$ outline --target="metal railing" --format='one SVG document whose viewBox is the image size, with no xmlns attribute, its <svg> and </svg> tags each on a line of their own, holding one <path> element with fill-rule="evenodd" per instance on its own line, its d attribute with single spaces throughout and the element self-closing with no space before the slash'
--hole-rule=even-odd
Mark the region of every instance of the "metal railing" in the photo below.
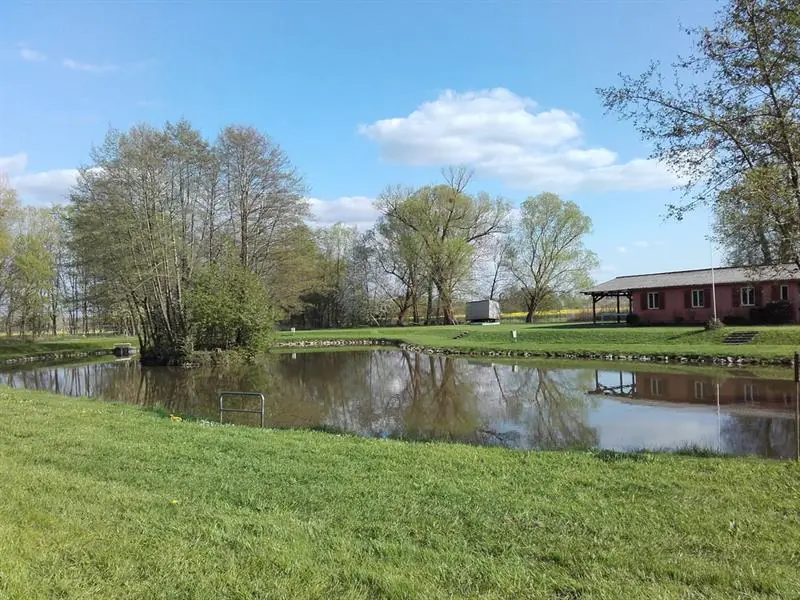
<svg viewBox="0 0 800 600">
<path fill-rule="evenodd" d="M 264 428 L 265 416 L 265 397 L 263 393 L 255 392 L 225 391 L 219 393 L 219 408 L 220 422 L 223 422 L 223 413 L 226 412 L 249 413 L 260 415 L 260 427 Z M 224 408 L 224 400 L 225 396 L 256 397 L 260 398 L 260 407 L 256 409 L 228 408 Z"/>
</svg>

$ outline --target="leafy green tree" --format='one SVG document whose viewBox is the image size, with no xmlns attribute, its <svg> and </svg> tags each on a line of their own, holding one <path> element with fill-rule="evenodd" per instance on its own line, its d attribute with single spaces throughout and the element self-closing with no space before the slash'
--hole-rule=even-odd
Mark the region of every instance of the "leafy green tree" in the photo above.
<svg viewBox="0 0 800 600">
<path fill-rule="evenodd" d="M 270 339 L 276 317 L 276 310 L 270 301 L 269 295 L 261 279 L 254 273 L 241 264 L 240 259 L 232 252 L 228 252 L 215 262 L 200 267 L 194 276 L 187 302 L 197 347 L 204 350 L 242 348 L 255 352 L 265 349 Z"/>
<path fill-rule="evenodd" d="M 34 336 L 40 334 L 47 327 L 49 296 L 52 292 L 54 265 L 53 257 L 47 250 L 42 237 L 31 234 L 22 234 L 15 238 L 13 244 L 13 256 L 10 272 L 11 290 L 12 288 L 11 304 L 17 319 L 20 332 L 24 334 L 28 331 Z"/>
<path fill-rule="evenodd" d="M 720 10 L 713 25 L 687 31 L 697 42 L 693 55 L 679 58 L 673 65 L 675 83 L 668 85 L 657 63 L 639 77 L 623 76 L 619 85 L 598 90 L 607 109 L 632 122 L 644 139 L 653 144 L 652 157 L 671 167 L 685 180 L 685 200 L 670 207 L 677 218 L 700 203 L 711 202 L 727 238 L 731 227 L 737 228 L 744 239 L 750 240 L 752 231 L 763 248 L 762 238 L 788 237 L 776 245 L 790 249 L 791 259 L 800 265 L 800 76 L 800 0 L 728 0 Z M 727 219 L 734 196 L 740 196 L 736 203 L 745 202 L 746 220 Z M 768 178 L 748 173 L 768 169 Z M 768 182 L 772 189 L 766 190 L 761 187 Z M 780 228 L 774 217 L 781 215 Z"/>
<path fill-rule="evenodd" d="M 507 203 L 501 199 L 493 199 L 483 192 L 473 196 L 466 193 L 465 189 L 470 177 L 465 171 L 450 170 L 448 184 L 422 187 L 407 195 L 395 193 L 390 189 L 378 198 L 376 205 L 387 222 L 401 224 L 414 235 L 424 258 L 425 268 L 437 292 L 445 323 L 450 324 L 456 323 L 453 305 L 457 287 L 468 279 L 474 265 L 476 246 L 502 230 L 508 209 Z"/>
<path fill-rule="evenodd" d="M 280 312 L 298 306 L 309 253 L 313 251 L 303 219 L 308 213 L 302 180 L 280 147 L 254 128 L 235 126 L 224 129 L 212 145 L 186 121 L 157 128 L 140 124 L 127 132 L 110 131 L 104 143 L 92 152 L 92 164 L 81 169 L 68 216 L 73 257 L 108 315 L 123 307 L 136 329 L 144 361 L 162 364 L 182 363 L 193 350 L 197 331 L 216 343 L 218 321 L 195 323 L 187 300 L 191 289 L 201 297 L 204 283 L 222 275 L 209 266 L 220 260 L 227 262 L 231 243 L 235 246 L 240 269 L 227 265 L 237 283 L 231 301 L 243 311 L 252 297 L 265 308 L 256 313 L 273 324 Z M 237 325 L 232 344 L 250 346 L 262 333 L 261 327 L 241 321 Z M 223 302 L 215 291 L 214 298 L 195 299 L 196 314 L 211 318 L 202 310 L 206 303 Z M 225 348 L 229 345 L 229 318 L 222 334 Z M 255 318 L 251 312 L 242 313 L 243 320 Z"/>
<path fill-rule="evenodd" d="M 800 240 L 800 235 L 792 229 L 794 221 L 794 204 L 784 176 L 774 167 L 759 167 L 749 170 L 741 179 L 718 194 L 714 226 L 714 237 L 726 252 L 728 263 L 734 266 L 758 265 L 793 262 L 800 252 L 795 246 Z"/>
<path fill-rule="evenodd" d="M 563 200 L 553 193 L 546 193 L 527 198 L 520 207 L 520 218 L 512 233 L 505 260 L 508 270 L 524 296 L 527 313 L 525 322 L 532 322 L 535 314 L 548 302 L 552 302 L 558 296 L 572 292 L 591 283 L 591 272 L 598 264 L 595 254 L 585 247 L 584 239 L 592 230 L 591 219 L 581 211 L 579 206 L 573 202 Z"/>
</svg>

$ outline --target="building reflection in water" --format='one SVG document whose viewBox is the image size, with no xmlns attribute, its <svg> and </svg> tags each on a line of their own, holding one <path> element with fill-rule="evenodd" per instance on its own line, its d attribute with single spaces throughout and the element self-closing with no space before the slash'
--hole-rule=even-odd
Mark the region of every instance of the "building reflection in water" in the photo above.
<svg viewBox="0 0 800 600">
<path fill-rule="evenodd" d="M 762 456 L 788 458 L 800 456 L 800 403 L 795 382 L 788 380 L 759 378 L 744 371 L 710 374 L 699 368 L 690 372 L 649 371 L 594 371 L 594 387 L 587 393 L 641 406 L 660 407 L 714 409 L 717 417 L 717 431 L 716 450 L 732 454 L 757 454 Z"/>
<path fill-rule="evenodd" d="M 140 405 L 161 405 L 171 411 L 217 420 L 217 395 L 220 390 L 260 391 L 268 395 L 268 426 L 346 431 L 365 436 L 424 440 L 441 440 L 524 449 L 663 447 L 698 445 L 733 454 L 751 454 L 784 458 L 795 456 L 798 436 L 794 382 L 762 379 L 742 373 L 720 377 L 699 369 L 695 372 L 600 370 L 581 368 L 556 368 L 545 362 L 506 365 L 391 350 L 280 354 L 261 364 L 222 369 L 143 368 L 135 361 L 98 362 L 78 365 L 55 365 L 0 372 L 0 384 L 45 390 L 71 396 L 91 396 Z M 257 424 L 251 414 L 234 417 L 241 424 Z"/>
</svg>

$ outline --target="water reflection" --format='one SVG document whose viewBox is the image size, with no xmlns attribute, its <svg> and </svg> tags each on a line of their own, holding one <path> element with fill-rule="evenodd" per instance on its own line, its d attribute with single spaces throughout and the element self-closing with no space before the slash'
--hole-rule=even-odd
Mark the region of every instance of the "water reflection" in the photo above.
<svg viewBox="0 0 800 600">
<path fill-rule="evenodd" d="M 217 395 L 220 390 L 260 391 L 268 394 L 267 425 L 274 427 L 315 428 L 352 432 L 363 436 L 452 441 L 517 448 L 671 448 L 692 444 L 734 454 L 751 454 L 787 458 L 796 455 L 797 433 L 793 383 L 746 376 L 718 378 L 699 370 L 690 373 L 605 371 L 584 368 L 558 369 L 546 363 L 499 365 L 392 350 L 282 354 L 261 365 L 222 369 L 198 369 L 142 368 L 135 360 L 42 367 L 0 373 L 0 384 L 46 390 L 72 396 L 87 395 L 142 405 L 160 404 L 173 412 L 187 413 L 210 419 L 218 419 Z M 225 419 L 247 424 L 257 424 L 258 416 L 239 414 Z"/>
</svg>

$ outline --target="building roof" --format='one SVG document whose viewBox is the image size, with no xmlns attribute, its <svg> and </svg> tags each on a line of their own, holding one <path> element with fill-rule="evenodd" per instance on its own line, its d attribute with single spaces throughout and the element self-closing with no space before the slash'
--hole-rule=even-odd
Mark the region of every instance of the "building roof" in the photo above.
<svg viewBox="0 0 800 600">
<path fill-rule="evenodd" d="M 583 294 L 625 292 L 646 289 L 656 289 L 672 287 L 697 286 L 712 285 L 712 269 L 707 269 L 681 271 L 623 276 L 605 282 L 583 291 Z M 746 283 L 750 282 L 800 280 L 800 270 L 794 263 L 770 266 L 713 268 L 714 284 L 723 284 Z"/>
</svg>

